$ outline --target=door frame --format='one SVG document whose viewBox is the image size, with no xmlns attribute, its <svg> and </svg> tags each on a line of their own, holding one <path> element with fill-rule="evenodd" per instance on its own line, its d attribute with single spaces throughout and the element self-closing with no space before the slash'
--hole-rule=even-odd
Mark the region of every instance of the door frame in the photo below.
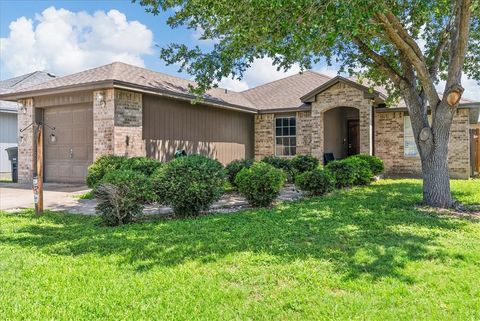
<svg viewBox="0 0 480 321">
<path fill-rule="evenodd" d="M 346 155 L 348 156 L 346 157 L 351 156 L 356 154 L 350 154 L 350 148 L 349 148 L 351 141 L 350 132 L 350 128 L 352 123 L 356 123 L 358 131 L 357 129 L 358 150 L 358 155 L 360 152 L 360 126 L 359 119 L 348 119 L 347 122 L 347 150 Z"/>
</svg>

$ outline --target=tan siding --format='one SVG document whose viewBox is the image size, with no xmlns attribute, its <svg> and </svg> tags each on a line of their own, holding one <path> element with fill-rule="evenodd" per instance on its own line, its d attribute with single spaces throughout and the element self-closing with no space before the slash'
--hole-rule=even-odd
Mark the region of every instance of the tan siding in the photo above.
<svg viewBox="0 0 480 321">
<path fill-rule="evenodd" d="M 253 144 L 254 140 L 253 115 L 244 113 L 216 108 L 199 104 L 193 105 L 185 102 L 145 95 L 143 99 L 145 124 L 144 129 L 144 137 L 147 147 L 147 155 L 154 158 L 164 161 L 172 158 L 176 149 L 185 149 L 189 154 L 198 153 L 217 159 L 224 164 L 236 159 L 253 158 Z"/>
<path fill-rule="evenodd" d="M 35 107 L 61 106 L 76 104 L 80 104 L 91 103 L 93 102 L 93 96 L 92 91 L 84 91 L 82 92 L 78 92 L 66 94 L 35 97 L 34 101 Z"/>
</svg>

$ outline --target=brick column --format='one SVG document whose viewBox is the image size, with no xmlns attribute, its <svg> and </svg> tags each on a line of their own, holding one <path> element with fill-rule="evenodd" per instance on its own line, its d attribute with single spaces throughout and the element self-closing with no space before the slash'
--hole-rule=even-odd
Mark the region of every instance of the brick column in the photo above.
<svg viewBox="0 0 480 321">
<path fill-rule="evenodd" d="M 297 137 L 296 141 L 297 145 L 296 152 L 300 155 L 311 155 L 312 133 L 312 122 L 311 124 L 312 119 L 310 110 L 303 112 L 296 112 L 296 121 L 297 127 L 296 131 Z"/>
<path fill-rule="evenodd" d="M 18 146 L 18 179 L 20 183 L 32 183 L 33 176 L 34 162 L 34 125 L 22 132 L 22 134 L 16 133 L 24 138 L 20 140 Z M 19 110 L 18 115 L 18 130 L 24 129 L 34 121 L 35 117 L 33 102 L 33 98 L 30 98 L 17 101 L 26 108 L 26 114 Z"/>
<path fill-rule="evenodd" d="M 106 90 L 93 91 L 93 117 L 94 135 L 93 156 L 94 160 L 100 156 L 106 154 L 114 154 L 114 128 L 115 116 L 114 93 L 114 89 L 106 89 Z"/>
<path fill-rule="evenodd" d="M 115 116 L 114 139 L 113 154 L 120 156 L 125 156 L 129 157 L 140 156 L 146 156 L 146 143 L 143 137 L 143 111 L 142 94 L 140 93 L 115 89 L 114 101 L 115 109 Z"/>
<path fill-rule="evenodd" d="M 266 156 L 274 155 L 275 151 L 274 150 L 275 146 L 274 137 L 274 114 L 256 114 L 255 117 L 255 131 L 254 135 L 255 139 L 255 159 L 259 160 Z"/>
<path fill-rule="evenodd" d="M 312 116 L 311 125 L 311 155 L 317 158 L 322 162 L 323 161 L 324 145 L 324 117 L 323 113 L 321 109 L 321 105 L 317 102 L 313 102 L 312 105 L 311 118 Z"/>
<path fill-rule="evenodd" d="M 373 137 L 372 114 L 372 109 L 370 100 L 366 99 L 363 99 L 359 113 L 359 122 L 360 130 L 359 128 L 360 140 L 360 153 L 365 154 L 372 155 L 373 151 Z"/>
</svg>

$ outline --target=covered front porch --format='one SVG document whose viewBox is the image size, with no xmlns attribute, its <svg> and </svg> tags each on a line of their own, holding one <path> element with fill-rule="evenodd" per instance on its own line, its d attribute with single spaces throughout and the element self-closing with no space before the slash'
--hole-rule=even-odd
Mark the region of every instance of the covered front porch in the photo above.
<svg viewBox="0 0 480 321">
<path fill-rule="evenodd" d="M 360 154 L 360 137 L 359 114 L 359 110 L 351 107 L 337 107 L 324 112 L 323 118 L 324 134 L 324 154 L 326 159 L 342 159 L 352 155 Z"/>
</svg>

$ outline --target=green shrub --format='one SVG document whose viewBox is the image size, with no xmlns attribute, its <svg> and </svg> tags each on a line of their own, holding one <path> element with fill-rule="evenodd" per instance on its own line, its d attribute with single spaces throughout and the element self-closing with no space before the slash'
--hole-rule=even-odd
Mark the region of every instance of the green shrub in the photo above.
<svg viewBox="0 0 480 321">
<path fill-rule="evenodd" d="M 265 162 L 256 162 L 249 168 L 242 169 L 236 176 L 236 182 L 239 192 L 244 195 L 250 204 L 254 206 L 267 206 L 271 204 L 279 194 L 281 189 L 284 184 L 286 176 L 283 171 Z"/>
<path fill-rule="evenodd" d="M 359 154 L 357 155 L 349 157 L 352 158 L 357 158 L 361 159 L 365 161 L 369 164 L 370 170 L 372 171 L 373 175 L 377 175 L 381 174 L 384 170 L 384 162 L 379 157 L 363 154 Z"/>
<path fill-rule="evenodd" d="M 139 172 L 147 176 L 151 176 L 158 168 L 162 166 L 162 163 L 154 159 L 146 157 L 131 157 L 133 158 L 128 158 L 124 160 L 121 166 L 121 169 L 131 170 Z"/>
<path fill-rule="evenodd" d="M 151 176 L 151 178 L 152 190 L 155 196 L 155 201 L 161 204 L 167 204 L 166 195 L 167 195 L 169 182 L 166 180 L 165 176 L 168 163 L 164 166 L 160 167 L 156 169 L 156 170 Z"/>
<path fill-rule="evenodd" d="M 88 168 L 86 180 L 87 185 L 91 188 L 95 188 L 102 179 L 107 172 L 114 170 L 120 169 L 127 158 L 124 157 L 111 155 L 102 155 L 91 165 Z"/>
<path fill-rule="evenodd" d="M 127 185 L 116 185 L 108 183 L 100 183 L 95 190 L 95 197 L 97 198 L 98 202 L 95 209 L 97 214 L 99 214 L 105 224 L 111 226 L 115 226 L 129 223 L 134 218 L 141 215 L 143 211 L 143 205 L 137 200 L 135 192 Z"/>
<path fill-rule="evenodd" d="M 354 180 L 353 184 L 356 185 L 365 185 L 370 184 L 372 180 L 374 175 L 370 169 L 369 163 L 361 158 L 349 157 L 342 161 L 351 164 L 353 168 Z"/>
<path fill-rule="evenodd" d="M 265 156 L 261 161 L 270 165 L 278 169 L 279 169 L 283 170 L 286 175 L 286 180 L 287 178 L 288 182 L 293 182 L 295 177 L 296 173 L 293 167 L 292 168 L 291 160 L 287 158 L 284 158 L 276 156 Z"/>
<path fill-rule="evenodd" d="M 198 215 L 200 211 L 206 210 L 222 195 L 225 181 L 225 172 L 221 163 L 217 161 L 201 155 L 191 155 L 174 159 L 167 163 L 162 169 L 155 173 L 153 181 L 158 199 L 173 208 L 176 216 L 191 216 Z"/>
<path fill-rule="evenodd" d="M 139 172 L 131 170 L 123 169 L 113 170 L 106 173 L 100 182 L 100 184 L 111 184 L 117 186 L 125 186 L 129 187 L 129 195 L 133 198 L 138 202 L 150 202 L 155 200 L 155 196 L 152 190 L 151 180 L 145 175 Z"/>
<path fill-rule="evenodd" d="M 298 173 L 302 173 L 315 170 L 318 166 L 319 165 L 319 161 L 316 157 L 309 155 L 297 155 L 291 159 L 290 164 L 291 162 L 291 167 Z"/>
<path fill-rule="evenodd" d="M 356 170 L 354 166 L 351 162 L 347 162 L 344 160 L 336 160 L 328 163 L 325 168 L 331 173 L 333 178 L 334 178 L 335 184 L 337 188 L 341 188 L 351 186 L 353 186 L 356 178 L 354 170 Z"/>
<path fill-rule="evenodd" d="M 335 181 L 332 175 L 329 171 L 317 168 L 313 169 L 315 170 L 305 172 L 297 176 L 295 182 L 297 187 L 302 190 L 312 195 L 323 195 L 333 190 L 335 186 Z"/>
<path fill-rule="evenodd" d="M 244 168 L 248 168 L 253 165 L 253 160 L 249 159 L 245 159 L 247 160 L 235 160 L 228 164 L 225 168 L 228 181 L 234 186 L 236 186 L 235 183 L 235 178 L 238 173 L 239 172 Z"/>
</svg>

